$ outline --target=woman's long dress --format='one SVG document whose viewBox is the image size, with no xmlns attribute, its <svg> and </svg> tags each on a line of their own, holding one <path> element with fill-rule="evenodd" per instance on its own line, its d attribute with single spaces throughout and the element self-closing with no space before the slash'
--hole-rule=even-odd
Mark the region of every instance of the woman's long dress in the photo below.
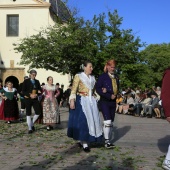
<svg viewBox="0 0 170 170">
<path fill-rule="evenodd" d="M 43 85 L 44 102 L 43 100 L 43 123 L 46 124 L 52 124 L 59 123 L 60 119 L 58 102 L 57 103 L 56 97 L 58 94 L 59 93 L 55 85 L 49 86 L 47 83 L 44 87 Z"/>
<path fill-rule="evenodd" d="M 102 140 L 102 128 L 99 111 L 98 110 L 96 99 L 94 98 L 92 94 L 94 89 L 95 81 L 94 77 L 92 76 L 86 77 L 88 76 L 84 73 L 79 73 L 81 74 L 78 74 L 74 77 L 73 84 L 69 101 L 74 98 L 75 102 L 75 109 L 70 109 L 69 116 L 68 126 L 68 130 L 67 135 L 72 138 L 76 140 L 84 141 L 89 142 L 101 142 Z"/>
<path fill-rule="evenodd" d="M 5 89 L 0 90 L 1 93 L 5 93 L 4 94 L 7 98 L 8 99 L 4 100 L 4 119 L 2 119 L 8 121 L 17 120 L 19 117 L 19 110 L 17 100 L 17 92 L 15 88 L 14 87 L 12 91 L 7 90 L 9 89 L 7 88 L 3 88 Z"/>
</svg>

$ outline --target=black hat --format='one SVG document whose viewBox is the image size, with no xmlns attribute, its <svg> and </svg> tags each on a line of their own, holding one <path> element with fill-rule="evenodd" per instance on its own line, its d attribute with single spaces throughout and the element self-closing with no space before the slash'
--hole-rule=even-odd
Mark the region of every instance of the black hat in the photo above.
<svg viewBox="0 0 170 170">
<path fill-rule="evenodd" d="M 37 71 L 36 70 L 32 70 L 31 69 L 30 74 L 34 73 L 37 74 Z"/>
<path fill-rule="evenodd" d="M 156 92 L 152 91 L 151 90 L 150 96 L 153 95 L 158 96 Z"/>
</svg>

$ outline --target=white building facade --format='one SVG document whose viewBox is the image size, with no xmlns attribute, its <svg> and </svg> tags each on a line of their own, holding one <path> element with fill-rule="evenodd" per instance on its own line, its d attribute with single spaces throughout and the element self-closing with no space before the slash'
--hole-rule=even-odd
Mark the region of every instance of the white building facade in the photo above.
<svg viewBox="0 0 170 170">
<path fill-rule="evenodd" d="M 13 81 L 15 86 L 23 81 L 24 76 L 28 75 L 29 66 L 23 66 L 18 64 L 20 60 L 21 54 L 14 51 L 13 43 L 19 43 L 22 38 L 28 37 L 34 34 L 38 34 L 40 30 L 48 27 L 55 24 L 50 14 L 50 5 L 49 0 L 43 1 L 45 0 L 0 0 L 0 77 L 4 83 L 9 80 Z M 37 79 L 40 80 L 40 83 L 46 83 L 47 76 L 52 76 L 54 79 L 54 83 L 64 84 L 65 88 L 69 85 L 70 79 L 70 75 L 64 75 L 51 71 L 43 69 L 37 69 Z"/>
</svg>

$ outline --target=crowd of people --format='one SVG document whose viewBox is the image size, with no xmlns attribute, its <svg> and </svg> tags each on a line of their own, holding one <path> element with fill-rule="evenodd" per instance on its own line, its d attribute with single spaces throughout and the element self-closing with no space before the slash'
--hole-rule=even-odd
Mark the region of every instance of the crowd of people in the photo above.
<svg viewBox="0 0 170 170">
<path fill-rule="evenodd" d="M 34 123 L 37 121 L 46 125 L 46 129 L 49 131 L 53 129 L 53 125 L 60 123 L 60 107 L 69 107 L 69 114 L 67 136 L 75 140 L 79 141 L 79 146 L 81 146 L 85 152 L 90 152 L 89 142 L 102 142 L 104 137 L 105 142 L 104 144 L 105 148 L 114 148 L 115 146 L 112 142 L 112 134 L 115 116 L 115 113 L 119 114 L 132 115 L 138 117 L 145 117 L 150 118 L 154 117 L 159 119 L 161 118 L 165 118 L 164 110 L 162 106 L 161 93 L 161 88 L 153 86 L 151 89 L 146 89 L 143 91 L 139 88 L 134 89 L 129 88 L 120 90 L 119 85 L 119 79 L 115 72 L 116 67 L 116 63 L 113 59 L 107 61 L 104 67 L 104 73 L 100 75 L 97 81 L 92 74 L 93 66 L 90 61 L 85 61 L 82 66 L 83 71 L 74 76 L 73 83 L 69 85 L 68 89 L 64 92 L 64 86 L 60 87 L 59 83 L 54 84 L 52 76 L 47 77 L 47 82 L 40 85 L 40 81 L 35 78 L 37 74 L 36 70 L 31 70 L 29 76 L 25 76 L 23 83 L 21 83 L 18 89 L 13 87 L 13 82 L 7 81 L 4 87 L 1 80 L 0 82 L 0 120 L 4 120 L 9 124 L 16 120 L 23 121 L 23 117 L 26 109 L 26 120 L 28 127 L 28 134 L 32 134 L 35 130 Z M 18 105 L 18 98 L 21 103 L 21 107 L 20 112 Z M 99 110 L 102 112 L 103 118 L 103 123 L 102 123 Z M 33 108 L 35 112 L 32 116 L 32 108 Z M 97 98 L 98 95 L 100 99 Z"/>
<path fill-rule="evenodd" d="M 32 133 L 35 131 L 34 122 L 43 123 L 47 125 L 47 130 L 52 130 L 55 123 L 60 123 L 60 114 L 59 107 L 68 107 L 68 99 L 71 91 L 71 83 L 66 91 L 64 91 L 64 86 L 59 84 L 57 82 L 55 86 L 53 82 L 53 77 L 49 76 L 46 83 L 42 83 L 41 86 L 39 81 L 35 79 L 37 74 L 36 70 L 31 70 L 29 76 L 24 76 L 24 81 L 20 84 L 18 89 L 13 87 L 13 82 L 7 81 L 3 87 L 3 80 L 0 80 L 0 120 L 4 120 L 7 124 L 11 124 L 12 122 L 17 121 L 24 122 L 25 111 L 26 109 L 26 119 L 28 126 L 28 133 Z M 35 112 L 34 116 L 32 116 L 32 106 Z M 20 110 L 18 105 L 19 100 L 21 104 Z"/>
<path fill-rule="evenodd" d="M 130 88 L 125 89 L 125 91 L 123 88 L 122 92 L 117 95 L 116 104 L 117 102 L 116 113 L 119 114 L 132 115 L 138 117 L 145 117 L 150 118 L 154 117 L 158 119 L 162 118 L 164 119 L 165 118 L 164 111 L 162 106 L 161 95 L 161 89 L 162 88 L 153 86 L 151 89 L 145 89 L 143 92 L 141 89 L 137 88 L 134 90 Z"/>
</svg>

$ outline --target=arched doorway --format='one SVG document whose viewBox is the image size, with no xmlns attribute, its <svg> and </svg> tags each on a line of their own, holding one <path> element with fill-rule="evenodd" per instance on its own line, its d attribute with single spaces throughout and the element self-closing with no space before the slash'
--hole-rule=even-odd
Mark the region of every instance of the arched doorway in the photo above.
<svg viewBox="0 0 170 170">
<path fill-rule="evenodd" d="M 10 76 L 6 78 L 5 83 L 6 85 L 6 82 L 11 81 L 13 83 L 13 87 L 17 89 L 18 89 L 19 85 L 19 80 L 14 76 Z"/>
</svg>

